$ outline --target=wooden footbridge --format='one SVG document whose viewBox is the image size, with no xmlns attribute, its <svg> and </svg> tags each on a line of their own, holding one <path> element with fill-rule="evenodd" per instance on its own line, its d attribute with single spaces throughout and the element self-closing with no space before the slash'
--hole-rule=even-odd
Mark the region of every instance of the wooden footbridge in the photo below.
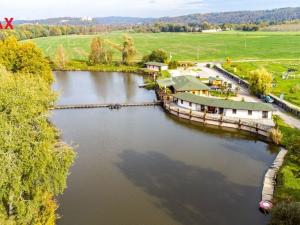
<svg viewBox="0 0 300 225">
<path fill-rule="evenodd" d="M 133 103 L 119 103 L 121 104 L 115 103 L 97 104 L 81 104 L 63 105 L 57 105 L 53 108 L 56 110 L 73 109 L 83 109 L 100 108 L 119 109 L 123 107 L 138 107 L 153 106 L 160 105 L 163 103 L 160 101 L 153 101 L 151 102 Z"/>
</svg>

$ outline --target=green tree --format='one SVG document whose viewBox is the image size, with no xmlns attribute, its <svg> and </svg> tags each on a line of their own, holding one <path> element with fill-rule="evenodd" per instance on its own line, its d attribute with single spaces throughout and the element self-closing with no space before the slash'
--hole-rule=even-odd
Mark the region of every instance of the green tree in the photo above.
<svg viewBox="0 0 300 225">
<path fill-rule="evenodd" d="M 250 71 L 249 81 L 250 89 L 253 94 L 260 95 L 266 95 L 270 93 L 272 89 L 272 84 L 273 78 L 272 76 L 266 69 L 262 68 L 263 69 L 258 69 L 251 72 Z"/>
<path fill-rule="evenodd" d="M 40 224 L 55 224 L 53 223 L 42 223 L 42 221 L 51 221 L 55 217 L 54 210 L 56 206 L 53 196 L 62 193 L 66 186 L 66 178 L 68 174 L 68 170 L 74 159 L 74 153 L 69 147 L 59 142 L 57 130 L 48 122 L 48 110 L 53 107 L 56 96 L 52 91 L 50 85 L 41 78 L 28 74 L 12 74 L 6 71 L 2 68 L 0 71 L 0 107 L 1 111 L 0 122 L 0 147 L 1 151 L 0 158 L 0 217 L 4 222 L 12 221 L 15 225 Z"/>
<path fill-rule="evenodd" d="M 53 78 L 49 62 L 45 58 L 41 50 L 37 48 L 34 44 L 29 42 L 27 43 L 19 43 L 15 37 L 10 37 L 0 42 L 0 63 L 9 71 L 22 74 L 25 73 L 33 74 L 33 75 L 41 77 L 50 84 L 53 80 Z"/>
<path fill-rule="evenodd" d="M 130 64 L 132 61 L 137 52 L 134 46 L 134 42 L 131 36 L 125 35 L 124 38 L 122 53 L 122 63 L 126 65 Z"/>
<path fill-rule="evenodd" d="M 158 49 L 153 51 L 148 55 L 144 56 L 143 60 L 142 60 L 144 63 L 149 62 L 155 62 L 166 63 L 168 59 L 168 56 L 166 52 L 160 49 Z"/>
<path fill-rule="evenodd" d="M 54 61 L 55 64 L 58 69 L 64 69 L 66 66 L 69 60 L 68 59 L 67 53 L 66 52 L 63 46 L 61 45 L 57 48 L 55 56 Z"/>
</svg>

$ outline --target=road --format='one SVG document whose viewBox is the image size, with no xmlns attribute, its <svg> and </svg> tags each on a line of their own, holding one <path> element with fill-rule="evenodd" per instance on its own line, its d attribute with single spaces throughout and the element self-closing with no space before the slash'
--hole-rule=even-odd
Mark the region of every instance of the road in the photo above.
<svg viewBox="0 0 300 225">
<path fill-rule="evenodd" d="M 245 88 L 241 86 L 236 82 L 225 76 L 221 73 L 214 69 L 212 69 L 205 66 L 210 62 L 205 62 L 207 63 L 198 63 L 197 66 L 201 71 L 201 77 L 207 78 L 210 76 L 216 77 L 217 76 L 221 77 L 225 81 L 229 82 L 233 84 L 233 89 L 238 86 L 240 88 L 239 95 L 238 97 L 232 98 L 231 97 L 232 100 L 241 101 L 243 98 L 245 101 L 254 102 L 262 102 L 262 100 L 250 94 L 248 89 Z M 288 124 L 292 127 L 296 128 L 300 130 L 300 119 L 297 118 L 289 114 L 277 105 L 273 104 L 274 108 L 277 110 L 274 114 L 279 116 Z"/>
</svg>

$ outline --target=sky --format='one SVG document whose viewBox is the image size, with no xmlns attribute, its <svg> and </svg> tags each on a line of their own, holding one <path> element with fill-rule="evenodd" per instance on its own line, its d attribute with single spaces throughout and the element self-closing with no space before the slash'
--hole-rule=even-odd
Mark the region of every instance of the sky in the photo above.
<svg viewBox="0 0 300 225">
<path fill-rule="evenodd" d="M 300 7 L 300 0 L 0 0 L 0 20 L 5 17 L 13 17 L 16 19 L 37 19 L 59 17 L 69 16 L 72 17 L 81 17 L 86 16 L 95 17 L 118 16 L 143 17 L 153 17 L 174 16 L 185 15 L 195 13 L 220 12 L 228 11 L 249 10 L 272 9 L 286 7 Z"/>
</svg>

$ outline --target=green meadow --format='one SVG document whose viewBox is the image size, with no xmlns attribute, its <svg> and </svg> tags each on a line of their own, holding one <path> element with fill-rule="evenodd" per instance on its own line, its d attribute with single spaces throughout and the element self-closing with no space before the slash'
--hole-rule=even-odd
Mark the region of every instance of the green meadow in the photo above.
<svg viewBox="0 0 300 225">
<path fill-rule="evenodd" d="M 233 63 L 227 69 L 246 79 L 251 71 L 261 67 L 264 67 L 273 74 L 276 82 L 273 93 L 278 96 L 284 94 L 286 100 L 296 105 L 300 106 L 300 96 L 299 92 L 300 86 L 300 32 L 222 32 L 213 34 L 199 33 L 128 33 L 134 40 L 137 51 L 136 61 L 140 60 L 144 55 L 148 54 L 155 49 L 162 49 L 171 54 L 174 60 L 185 61 L 225 61 L 228 57 L 232 60 L 266 60 L 263 62 L 247 62 Z M 48 56 L 53 59 L 58 46 L 62 45 L 65 49 L 70 60 L 87 60 L 90 49 L 91 39 L 96 36 L 101 36 L 114 45 L 108 44 L 110 46 L 122 44 L 124 33 L 120 32 L 112 32 L 95 35 L 82 35 L 60 36 L 41 38 L 30 40 L 35 42 L 44 52 Z M 290 68 L 295 69 L 287 79 L 282 79 L 282 75 Z M 117 61 L 121 59 L 121 53 L 114 47 L 114 60 Z"/>
<path fill-rule="evenodd" d="M 272 93 L 279 97 L 282 94 L 284 94 L 284 99 L 300 107 L 300 59 L 298 60 L 290 61 L 286 61 L 250 62 L 226 63 L 223 64 L 223 67 L 227 70 L 241 77 L 246 80 L 247 80 L 251 71 L 261 68 L 265 68 L 273 75 L 274 81 L 274 85 Z M 289 71 L 288 75 L 287 74 L 288 70 Z"/>
<path fill-rule="evenodd" d="M 256 59 L 262 60 L 269 59 L 300 59 L 300 32 L 222 32 L 220 33 L 207 34 L 203 33 L 130 33 L 129 35 L 133 37 L 138 53 L 135 60 L 141 59 L 146 54 L 155 49 L 162 49 L 172 54 L 174 60 L 189 61 L 223 61 L 228 57 L 233 60 Z M 63 45 L 67 51 L 70 59 L 79 60 L 85 60 L 89 52 L 91 39 L 96 36 L 101 36 L 116 44 L 121 44 L 124 33 L 120 32 L 113 32 L 111 33 L 105 33 L 97 35 L 85 35 L 63 36 L 40 38 L 33 40 L 38 46 L 42 48 L 47 56 L 53 57 L 58 46 Z M 115 49 L 114 60 L 120 60 L 120 53 Z"/>
</svg>

